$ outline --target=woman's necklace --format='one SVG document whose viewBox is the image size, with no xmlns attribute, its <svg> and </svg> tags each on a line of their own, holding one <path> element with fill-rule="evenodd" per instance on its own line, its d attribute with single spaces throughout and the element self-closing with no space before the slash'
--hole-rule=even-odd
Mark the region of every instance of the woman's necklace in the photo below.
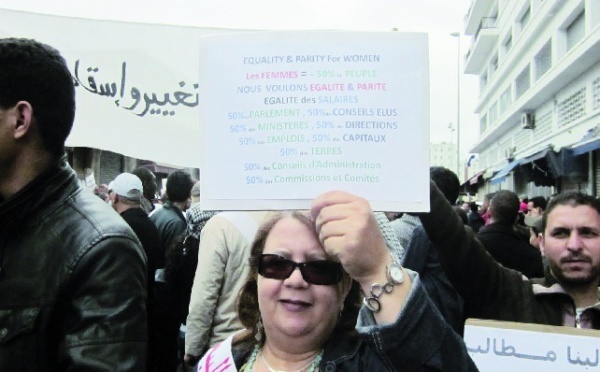
<svg viewBox="0 0 600 372">
<path fill-rule="evenodd" d="M 314 372 L 316 368 L 320 362 L 322 357 L 323 351 L 321 351 L 321 352 L 305 365 L 302 367 L 298 369 L 293 371 L 277 370 L 271 367 L 264 356 L 264 353 L 261 352 L 261 358 L 264 363 L 270 372 L 301 372 L 305 370 L 305 369 L 309 367 L 311 368 L 307 371 L 310 372 Z"/>
<path fill-rule="evenodd" d="M 323 349 L 315 358 L 299 369 L 293 371 L 277 370 L 273 368 L 269 365 L 262 352 L 260 352 L 260 356 L 265 365 L 270 372 L 301 372 L 308 368 L 309 368 L 307 372 L 314 372 L 318 366 L 322 358 L 323 354 Z M 248 366 L 252 367 L 259 354 L 259 348 L 257 344 L 248 362 Z M 250 368 L 250 372 L 253 370 Z"/>
</svg>

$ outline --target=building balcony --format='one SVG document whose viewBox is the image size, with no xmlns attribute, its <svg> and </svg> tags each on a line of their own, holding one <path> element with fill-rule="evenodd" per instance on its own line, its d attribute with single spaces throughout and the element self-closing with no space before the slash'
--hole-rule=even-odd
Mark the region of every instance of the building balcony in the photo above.
<svg viewBox="0 0 600 372">
<path fill-rule="evenodd" d="M 491 54 L 492 50 L 496 47 L 499 37 L 499 30 L 496 25 L 496 18 L 491 18 L 487 17 L 481 19 L 479 26 L 473 37 L 471 46 L 465 57 L 465 65 L 464 74 L 479 74 L 484 67 L 487 60 Z"/>
<path fill-rule="evenodd" d="M 470 5 L 469 9 L 464 19 L 465 25 L 465 35 L 472 35 L 476 33 L 480 25 L 481 19 L 489 15 L 493 5 L 497 2 L 496 1 L 484 0 L 473 0 Z"/>
</svg>

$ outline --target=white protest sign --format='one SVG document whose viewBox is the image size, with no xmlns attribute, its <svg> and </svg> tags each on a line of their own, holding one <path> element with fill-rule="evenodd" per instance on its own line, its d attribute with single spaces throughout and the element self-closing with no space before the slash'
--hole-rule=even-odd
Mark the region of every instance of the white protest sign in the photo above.
<svg viewBox="0 0 600 372">
<path fill-rule="evenodd" d="M 427 34 L 388 32 L 258 32 L 208 36 L 203 38 L 200 47 L 200 109 L 204 132 L 201 202 L 206 209 L 305 209 L 316 196 L 325 191 L 344 190 L 369 199 L 374 210 L 391 211 L 429 211 L 429 99 L 428 44 Z"/>
<path fill-rule="evenodd" d="M 464 338 L 469 354 L 481 372 L 500 370 L 511 371 L 542 371 L 546 372 L 585 371 L 600 371 L 599 361 L 600 331 L 565 327 L 484 320 L 468 319 L 465 326 Z"/>
</svg>

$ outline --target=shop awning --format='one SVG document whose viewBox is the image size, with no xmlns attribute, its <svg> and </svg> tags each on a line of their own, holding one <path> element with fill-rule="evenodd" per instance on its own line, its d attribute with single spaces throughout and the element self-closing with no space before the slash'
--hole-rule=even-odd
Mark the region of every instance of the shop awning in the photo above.
<svg viewBox="0 0 600 372">
<path fill-rule="evenodd" d="M 556 155 L 552 148 L 548 147 L 522 159 L 521 165 L 524 171 L 523 174 L 526 182 L 532 182 L 537 186 L 551 186 L 556 184 L 555 178 L 557 173 L 557 166 Z"/>
<path fill-rule="evenodd" d="M 580 155 L 596 150 L 600 148 L 600 138 L 597 138 L 597 139 L 589 141 L 579 144 L 579 143 L 574 145 L 572 149 L 573 149 L 573 156 L 577 156 Z"/>
<path fill-rule="evenodd" d="M 490 179 L 490 183 L 492 184 L 496 184 L 502 182 L 511 171 L 517 166 L 521 163 L 522 159 L 517 159 L 519 160 L 514 160 L 501 169 L 496 175 Z"/>
<path fill-rule="evenodd" d="M 487 171 L 485 170 L 478 172 L 464 182 L 460 185 L 460 190 L 471 194 L 476 194 L 479 187 L 479 181 L 484 179 L 483 178 L 483 174 Z"/>
<path fill-rule="evenodd" d="M 572 179 L 585 177 L 586 171 L 586 166 L 583 158 L 574 156 L 574 150 L 563 147 L 560 151 L 556 152 L 551 148 L 547 148 L 539 152 L 525 158 L 521 162 L 521 166 L 524 170 L 525 180 L 528 182 L 534 182 L 536 186 L 546 186 L 555 185 L 558 178 L 567 176 Z"/>
<path fill-rule="evenodd" d="M 526 164 L 545 158 L 548 154 L 549 151 L 553 151 L 553 150 L 549 148 L 545 148 L 547 149 L 542 150 L 527 157 L 523 158 L 521 164 Z"/>
<path fill-rule="evenodd" d="M 484 170 L 477 173 L 466 181 L 465 184 L 472 185 L 476 184 L 479 182 L 479 178 L 484 174 L 486 170 Z"/>
</svg>

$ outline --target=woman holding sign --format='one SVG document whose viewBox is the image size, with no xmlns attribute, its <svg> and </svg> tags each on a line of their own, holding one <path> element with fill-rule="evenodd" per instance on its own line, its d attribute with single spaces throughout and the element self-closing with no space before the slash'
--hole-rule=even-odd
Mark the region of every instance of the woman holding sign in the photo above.
<svg viewBox="0 0 600 372">
<path fill-rule="evenodd" d="M 431 303 L 416 274 L 402 268 L 390 255 L 369 204 L 366 200 L 343 192 L 329 192 L 314 200 L 310 216 L 301 212 L 281 212 L 262 225 L 257 234 L 251 250 L 250 274 L 239 298 L 238 310 L 240 318 L 246 329 L 211 349 L 198 364 L 198 371 L 293 372 L 322 371 L 393 371 L 436 370 L 473 371 L 477 370 L 467 353 L 462 339 L 447 325 Z M 365 295 L 364 305 L 360 308 L 361 290 Z"/>
</svg>

